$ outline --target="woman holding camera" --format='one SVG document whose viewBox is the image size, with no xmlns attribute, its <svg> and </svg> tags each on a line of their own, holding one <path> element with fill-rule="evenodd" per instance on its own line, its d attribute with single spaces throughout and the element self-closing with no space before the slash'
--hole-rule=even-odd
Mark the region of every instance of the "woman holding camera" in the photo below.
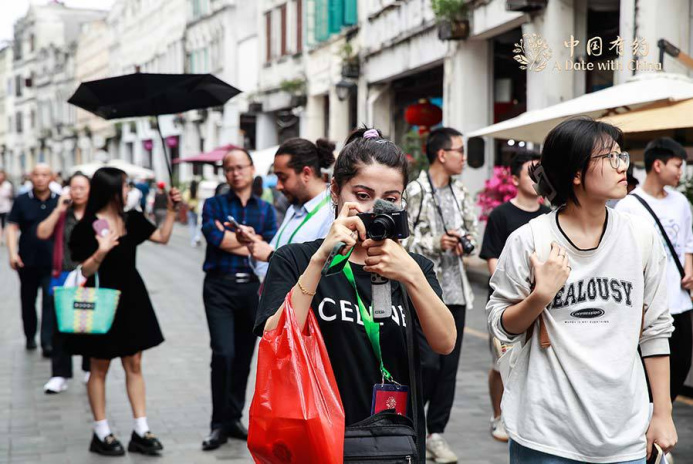
<svg viewBox="0 0 693 464">
<path fill-rule="evenodd" d="M 120 358 L 126 375 L 126 386 L 134 418 L 134 425 L 128 451 L 154 455 L 163 448 L 158 439 L 150 432 L 146 417 L 145 386 L 142 370 L 142 351 L 158 345 L 164 340 L 145 285 L 136 268 L 136 252 L 139 245 L 148 240 L 165 245 L 171 236 L 176 213 L 174 207 L 182 198 L 175 187 L 168 194 L 168 212 L 161 227 L 157 228 L 146 219 L 142 213 L 134 210 L 123 212 L 127 196 L 127 181 L 125 172 L 110 166 L 97 170 L 92 179 L 91 189 L 84 216 L 74 229 L 70 242 L 73 260 L 82 263 L 82 274 L 88 278 L 87 287 L 95 287 L 95 276 L 98 272 L 99 286 L 122 291 L 112 326 L 106 335 L 69 335 L 68 350 L 91 358 L 91 374 L 87 387 L 89 399 L 95 422 L 90 451 L 104 455 L 123 455 L 125 451 L 121 444 L 112 434 L 106 418 L 105 387 L 107 375 L 112 358 Z"/>
<path fill-rule="evenodd" d="M 455 345 L 456 333 L 453 318 L 441 299 L 441 291 L 431 262 L 419 255 L 407 252 L 396 240 L 375 241 L 367 237 L 367 230 L 357 214 L 371 211 L 377 198 L 401 207 L 403 191 L 407 183 L 407 163 L 404 153 L 393 143 L 380 137 L 379 131 L 361 129 L 352 134 L 336 161 L 331 188 L 332 201 L 338 214 L 325 239 L 299 244 L 291 244 L 277 249 L 271 261 L 260 302 L 255 328 L 256 335 L 277 328 L 286 295 L 293 289 L 291 301 L 300 327 L 304 327 L 309 311 L 314 312 L 323 336 L 344 408 L 346 426 L 370 417 L 374 385 L 382 383 L 380 364 L 366 335 L 358 303 L 359 297 L 367 309 L 372 301 L 371 272 L 400 283 L 406 288 L 413 317 L 417 319 L 432 348 L 439 353 L 449 353 Z M 392 285 L 392 316 L 386 319 L 379 319 L 382 362 L 395 381 L 406 384 L 409 380 L 405 332 L 407 324 L 415 323 L 404 317 L 402 293 L 398 285 Z M 353 271 L 353 277 L 341 272 L 321 278 L 321 271 L 334 246 L 340 242 L 347 244 L 343 253 L 351 252 L 347 266 Z M 422 398 L 417 398 L 419 418 L 423 418 Z"/>
</svg>

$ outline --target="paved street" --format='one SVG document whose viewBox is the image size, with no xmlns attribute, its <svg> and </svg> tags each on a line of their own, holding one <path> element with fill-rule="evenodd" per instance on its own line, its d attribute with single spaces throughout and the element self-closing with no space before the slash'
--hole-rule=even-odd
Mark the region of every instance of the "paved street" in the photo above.
<svg viewBox="0 0 693 464">
<path fill-rule="evenodd" d="M 26 353 L 21 328 L 18 279 L 7 265 L 7 249 L 0 247 L 0 352 L 4 353 L 0 358 L 0 463 L 70 463 L 135 462 L 180 463 L 251 462 L 244 442 L 234 441 L 215 452 L 203 453 L 199 446 L 208 429 L 210 413 L 208 332 L 201 299 L 203 274 L 200 268 L 205 250 L 188 247 L 187 230 L 178 226 L 168 247 L 147 244 L 140 249 L 139 268 L 150 291 L 166 340 L 165 344 L 144 353 L 144 371 L 147 382 L 148 418 L 153 431 L 160 436 L 165 447 L 162 458 L 150 458 L 129 454 L 124 458 L 101 458 L 88 452 L 92 420 L 78 363 L 75 357 L 76 378 L 71 381 L 69 390 L 59 395 L 46 396 L 41 389 L 50 376 L 50 362 L 41 358 L 40 350 Z M 468 314 L 468 329 L 465 336 L 455 409 L 446 435 L 464 463 L 502 464 L 507 462 L 506 446 L 491 439 L 487 429 L 490 412 L 486 383 L 489 358 L 482 307 L 485 300 L 485 288 L 477 286 L 477 308 Z M 123 367 L 114 364 L 108 383 L 108 419 L 115 432 L 126 445 L 132 428 L 132 419 L 125 391 Z M 676 455 L 676 464 L 693 463 L 693 406 L 677 401 L 675 413 L 681 443 Z"/>
</svg>

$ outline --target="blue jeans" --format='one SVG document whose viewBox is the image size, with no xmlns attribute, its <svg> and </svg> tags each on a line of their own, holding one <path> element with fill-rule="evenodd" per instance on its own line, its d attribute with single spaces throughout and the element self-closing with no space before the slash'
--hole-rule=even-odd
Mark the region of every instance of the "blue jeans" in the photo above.
<svg viewBox="0 0 693 464">
<path fill-rule="evenodd" d="M 200 234 L 201 232 L 198 226 L 198 214 L 193 211 L 188 211 L 187 215 L 188 219 L 188 224 L 190 235 L 191 241 L 191 245 L 195 245 L 196 243 L 200 241 Z"/>
<path fill-rule="evenodd" d="M 523 446 L 511 440 L 510 441 L 509 446 L 510 460 L 510 464 L 583 464 L 582 461 L 578 461 L 564 458 L 537 451 Z M 645 464 L 646 462 L 645 457 L 631 461 L 627 461 L 613 464 Z"/>
</svg>

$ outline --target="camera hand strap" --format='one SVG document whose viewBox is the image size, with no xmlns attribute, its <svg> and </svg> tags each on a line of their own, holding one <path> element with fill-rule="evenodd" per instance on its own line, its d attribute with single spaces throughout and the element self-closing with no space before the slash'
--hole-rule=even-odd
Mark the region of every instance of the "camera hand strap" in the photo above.
<svg viewBox="0 0 693 464">
<path fill-rule="evenodd" d="M 365 330 L 379 364 L 381 374 L 384 381 L 396 383 L 391 375 L 384 366 L 380 344 L 380 324 L 374 321 L 372 316 L 365 306 L 358 292 L 353 272 L 348 260 L 342 270 L 348 281 L 355 291 L 360 314 L 364 325 Z"/>
<path fill-rule="evenodd" d="M 446 234 L 450 235 L 447 226 L 445 222 L 444 215 L 441 207 L 438 201 L 437 195 L 437 191 L 433 183 L 429 172 L 427 172 L 427 176 L 432 192 L 433 201 L 436 208 L 441 218 L 443 228 Z M 464 215 L 463 215 L 452 186 L 452 178 L 448 184 L 448 185 L 455 204 L 460 214 L 462 220 L 462 224 L 464 227 Z"/>
</svg>

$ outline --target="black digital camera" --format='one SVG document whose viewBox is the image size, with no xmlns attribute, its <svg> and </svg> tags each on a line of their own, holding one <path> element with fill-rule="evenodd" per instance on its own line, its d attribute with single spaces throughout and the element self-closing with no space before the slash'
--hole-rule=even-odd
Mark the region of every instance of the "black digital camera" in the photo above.
<svg viewBox="0 0 693 464">
<path fill-rule="evenodd" d="M 384 240 L 388 238 L 395 239 L 402 239 L 406 238 L 410 235 L 408 223 L 407 211 L 394 211 L 383 213 L 358 213 L 357 216 L 361 219 L 365 226 L 368 238 L 378 241 Z"/>
<path fill-rule="evenodd" d="M 465 255 L 469 255 L 473 252 L 475 248 L 473 244 L 469 238 L 466 235 L 462 235 L 464 236 L 458 237 L 458 239 L 462 247 L 463 252 Z"/>
</svg>

